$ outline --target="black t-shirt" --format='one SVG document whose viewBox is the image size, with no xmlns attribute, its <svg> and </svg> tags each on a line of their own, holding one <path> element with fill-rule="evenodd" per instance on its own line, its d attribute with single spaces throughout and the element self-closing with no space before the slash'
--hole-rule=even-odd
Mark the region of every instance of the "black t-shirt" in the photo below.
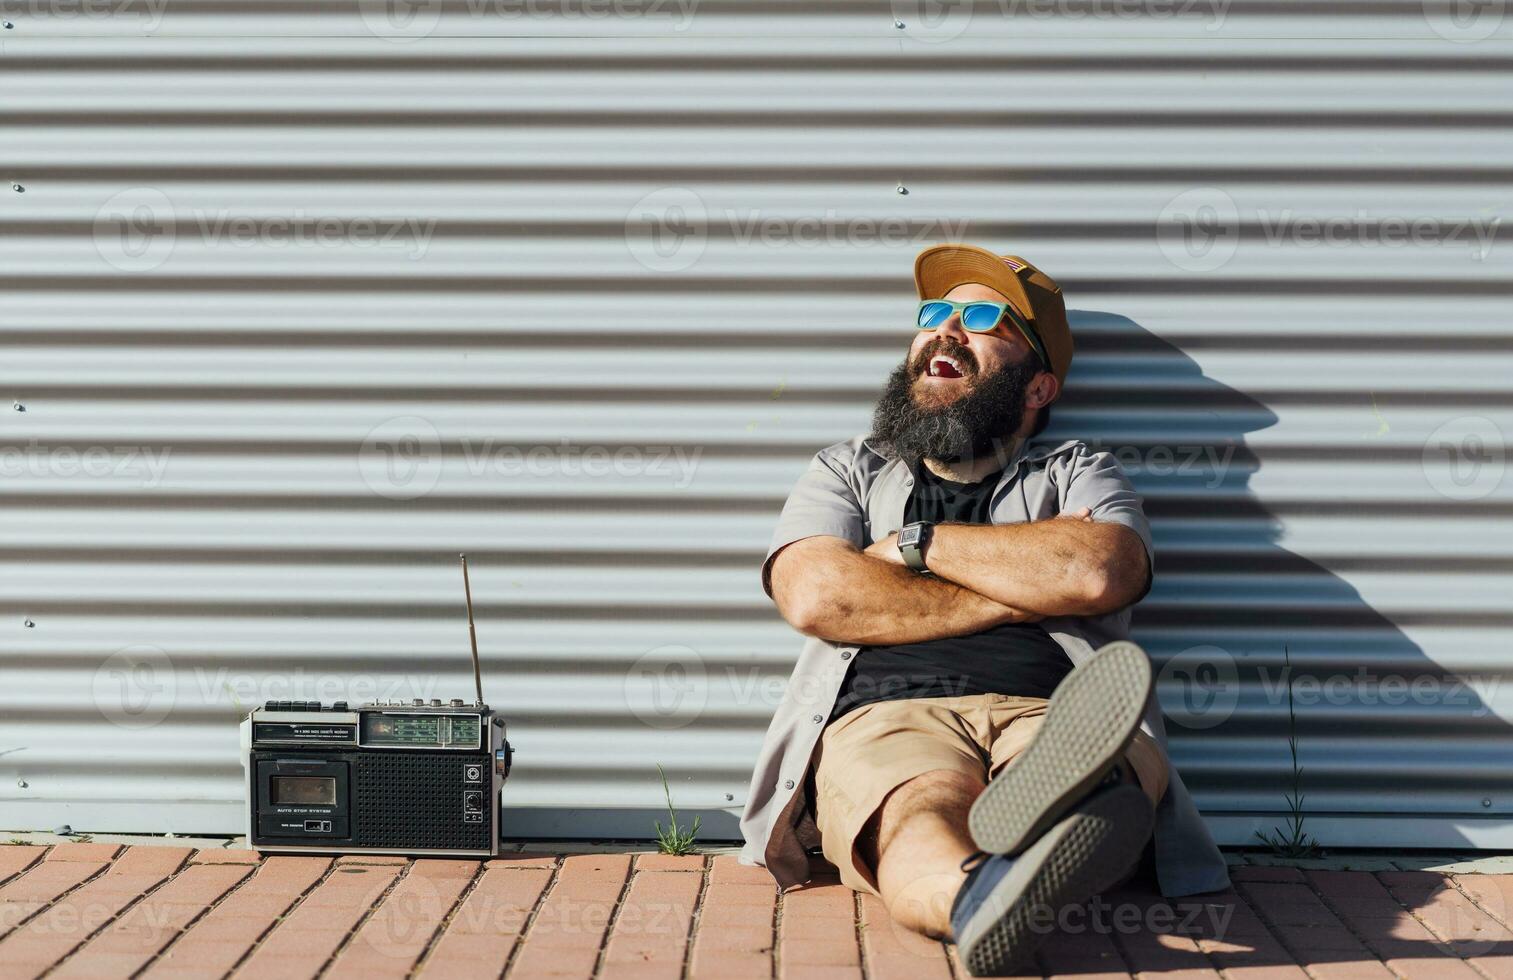
<svg viewBox="0 0 1513 980">
<path fill-rule="evenodd" d="M 901 699 L 1000 694 L 1047 698 L 1073 666 L 1061 646 L 1036 623 L 1005 624 L 966 636 L 865 648 L 856 656 L 842 687 L 830 720 L 866 704 Z M 905 523 L 928 521 L 935 523 L 990 523 L 991 498 L 1001 474 L 996 472 L 979 483 L 963 484 L 941 479 L 921 465 L 915 470 L 915 487 L 906 506 Z"/>
</svg>

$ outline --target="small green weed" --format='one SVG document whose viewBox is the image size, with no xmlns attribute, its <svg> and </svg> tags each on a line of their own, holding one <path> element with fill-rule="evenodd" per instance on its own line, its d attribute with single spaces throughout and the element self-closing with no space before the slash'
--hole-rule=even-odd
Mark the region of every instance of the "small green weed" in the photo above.
<svg viewBox="0 0 1513 980">
<path fill-rule="evenodd" d="M 663 786 L 671 825 L 665 831 L 659 821 L 655 822 L 656 835 L 659 851 L 664 854 L 678 856 L 696 853 L 695 841 L 700 828 L 701 817 L 695 816 L 691 826 L 685 830 L 679 827 L 677 816 L 671 796 L 669 784 L 663 767 L 659 763 L 657 767 Z"/>
</svg>

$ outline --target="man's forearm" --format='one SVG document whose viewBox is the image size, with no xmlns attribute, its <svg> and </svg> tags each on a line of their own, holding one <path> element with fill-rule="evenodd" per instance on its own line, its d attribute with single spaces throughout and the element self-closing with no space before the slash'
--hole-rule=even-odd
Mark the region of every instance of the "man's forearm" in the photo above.
<svg viewBox="0 0 1513 980">
<path fill-rule="evenodd" d="M 773 594 L 781 613 L 798 630 L 836 642 L 866 645 L 915 642 L 973 633 L 1008 622 L 1037 618 L 949 581 L 922 576 L 906 568 L 862 553 L 840 538 L 816 537 L 794 543 L 776 557 L 772 571 Z"/>
<path fill-rule="evenodd" d="M 1143 543 L 1134 532 L 1120 524 L 1068 519 L 1054 519 L 1028 523 L 993 525 L 940 525 L 933 528 L 926 558 L 932 573 L 995 601 L 1045 616 L 1096 615 L 1116 610 L 1134 601 L 1144 588 L 1150 567 Z"/>
</svg>

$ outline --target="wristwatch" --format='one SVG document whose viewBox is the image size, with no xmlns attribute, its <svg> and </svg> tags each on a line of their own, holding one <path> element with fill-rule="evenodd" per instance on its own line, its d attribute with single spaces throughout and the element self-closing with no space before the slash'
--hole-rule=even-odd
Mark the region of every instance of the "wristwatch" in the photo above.
<svg viewBox="0 0 1513 980">
<path fill-rule="evenodd" d="M 924 553 L 929 541 L 933 524 L 929 522 L 916 522 L 904 526 L 898 533 L 897 546 L 905 564 L 914 571 L 926 575 L 931 574 L 926 564 Z"/>
</svg>

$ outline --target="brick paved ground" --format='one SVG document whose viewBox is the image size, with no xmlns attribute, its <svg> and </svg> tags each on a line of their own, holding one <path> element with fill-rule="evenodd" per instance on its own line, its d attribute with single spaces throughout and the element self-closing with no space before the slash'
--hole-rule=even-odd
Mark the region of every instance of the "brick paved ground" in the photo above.
<svg viewBox="0 0 1513 980">
<path fill-rule="evenodd" d="M 0 977 L 333 977 L 463 976 L 664 978 L 944 980 L 961 974 L 950 948 L 893 927 L 879 903 L 825 882 L 779 896 L 763 870 L 740 867 L 731 856 L 675 858 L 642 854 L 517 855 L 492 861 L 277 857 L 260 860 L 248 851 L 70 842 L 49 847 L 0 845 Z M 1248 866 L 1236 868 L 1234 892 L 1171 903 L 1131 890 L 1069 912 L 1038 955 L 1041 973 L 1084 977 L 1271 978 L 1513 978 L 1513 874 L 1448 875 L 1419 871 L 1318 871 Z"/>
</svg>

